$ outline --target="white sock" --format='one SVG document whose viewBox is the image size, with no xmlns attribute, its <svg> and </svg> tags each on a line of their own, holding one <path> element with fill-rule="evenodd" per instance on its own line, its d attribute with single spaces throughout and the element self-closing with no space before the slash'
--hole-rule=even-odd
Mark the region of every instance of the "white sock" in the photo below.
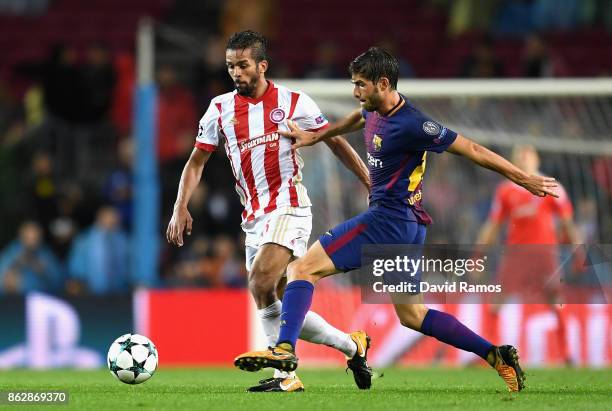
<svg viewBox="0 0 612 411">
<path fill-rule="evenodd" d="M 274 372 L 273 378 L 294 378 L 297 376 L 296 375 L 295 371 L 288 372 L 275 369 Z"/>
<path fill-rule="evenodd" d="M 273 347 L 277 343 L 280 327 L 279 317 L 280 318 L 282 303 L 278 300 L 268 307 L 258 310 L 258 314 L 269 346 Z M 273 378 L 291 378 L 295 377 L 295 372 L 287 372 L 278 370 L 274 370 Z"/>
<path fill-rule="evenodd" d="M 279 321 L 282 306 L 281 301 L 277 300 L 267 307 L 258 310 L 258 314 L 267 340 L 268 346 L 272 347 L 276 345 L 278 339 L 280 328 L 280 319 Z"/>
<path fill-rule="evenodd" d="M 318 344 L 322 344 L 333 347 L 345 354 L 346 357 L 351 358 L 355 355 L 357 348 L 355 343 L 349 335 L 335 328 L 319 315 L 315 312 L 309 311 L 306 315 L 302 329 L 299 338 L 306 341 Z"/>
</svg>

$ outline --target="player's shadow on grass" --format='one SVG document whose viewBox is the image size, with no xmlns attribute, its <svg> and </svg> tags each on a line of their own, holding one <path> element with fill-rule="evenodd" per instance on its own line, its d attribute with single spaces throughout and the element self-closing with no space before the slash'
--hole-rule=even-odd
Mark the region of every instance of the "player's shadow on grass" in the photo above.
<svg viewBox="0 0 612 411">
<path fill-rule="evenodd" d="M 496 392 L 489 387 L 463 387 L 457 386 L 452 388 L 430 387 L 420 387 L 406 386 L 405 388 L 395 387 L 380 387 L 380 390 L 386 393 L 395 393 L 399 394 L 408 392 L 416 394 L 430 394 L 434 393 L 455 394 L 464 394 L 468 393 L 475 394 L 483 394 L 481 393 L 491 394 Z"/>
<path fill-rule="evenodd" d="M 510 393 L 506 390 L 502 388 L 481 387 L 461 387 L 459 386 L 451 388 L 427 387 L 411 387 L 409 386 L 405 388 L 395 387 L 380 387 L 383 392 L 390 394 L 395 393 L 399 394 L 408 392 L 416 394 L 461 394 L 469 393 L 474 394 L 506 394 L 514 396 L 535 395 L 545 394 L 578 395 L 583 396 L 596 394 L 605 395 L 610 395 L 611 390 L 603 387 L 593 388 L 548 388 L 528 387 L 519 393 Z M 373 386 L 372 390 L 377 389 Z"/>
<path fill-rule="evenodd" d="M 595 388 L 589 387 L 578 388 L 574 387 L 568 388 L 536 388 L 538 387 L 530 388 L 529 387 L 521 393 L 548 394 L 560 394 L 583 395 L 587 395 L 600 394 L 608 396 L 612 395 L 612 389 L 608 388 L 600 387 Z"/>
</svg>

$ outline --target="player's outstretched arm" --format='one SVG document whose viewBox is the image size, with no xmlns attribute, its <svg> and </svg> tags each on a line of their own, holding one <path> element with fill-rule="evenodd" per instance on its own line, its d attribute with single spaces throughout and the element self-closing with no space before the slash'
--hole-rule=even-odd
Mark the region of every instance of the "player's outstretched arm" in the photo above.
<svg viewBox="0 0 612 411">
<path fill-rule="evenodd" d="M 348 169 L 353 172 L 370 193 L 370 181 L 368 168 L 350 144 L 341 136 L 334 136 L 324 140 L 325 142 L 334 154 L 344 165 Z"/>
<path fill-rule="evenodd" d="M 183 245 L 183 231 L 189 236 L 191 233 L 193 220 L 187 208 L 190 199 L 201 178 L 202 172 L 205 165 L 212 153 L 210 152 L 194 148 L 184 168 L 182 173 L 172 216 L 167 229 L 166 235 L 167 241 L 180 247 Z"/>
<path fill-rule="evenodd" d="M 291 131 L 279 131 L 278 133 L 285 137 L 294 139 L 296 141 L 292 144 L 292 148 L 296 149 L 305 146 L 311 146 L 321 141 L 332 137 L 341 135 L 356 131 L 364 127 L 365 121 L 362 116 L 360 110 L 356 110 L 343 119 L 317 132 L 311 132 L 299 129 L 299 127 L 292 121 L 288 121 L 288 125 Z"/>
<path fill-rule="evenodd" d="M 490 169 L 501 174 L 515 183 L 523 187 L 535 195 L 542 197 L 550 195 L 558 198 L 558 194 L 554 191 L 558 184 L 554 178 L 537 175 L 531 175 L 524 172 L 504 158 L 469 139 L 458 134 L 456 139 L 448 149 L 449 152 L 463 156 L 471 160 L 482 167 Z"/>
</svg>

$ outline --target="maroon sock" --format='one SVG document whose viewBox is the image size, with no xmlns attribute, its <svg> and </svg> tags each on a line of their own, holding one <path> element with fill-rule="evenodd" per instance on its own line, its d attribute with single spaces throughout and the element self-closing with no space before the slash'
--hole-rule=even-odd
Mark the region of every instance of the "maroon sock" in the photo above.
<svg viewBox="0 0 612 411">
<path fill-rule="evenodd" d="M 494 346 L 488 341 L 484 339 L 472 331 L 450 314 L 431 309 L 429 309 L 423 321 L 421 328 L 421 332 L 426 335 L 434 337 L 440 341 L 460 349 L 474 353 L 486 360 L 487 355 Z"/>
</svg>

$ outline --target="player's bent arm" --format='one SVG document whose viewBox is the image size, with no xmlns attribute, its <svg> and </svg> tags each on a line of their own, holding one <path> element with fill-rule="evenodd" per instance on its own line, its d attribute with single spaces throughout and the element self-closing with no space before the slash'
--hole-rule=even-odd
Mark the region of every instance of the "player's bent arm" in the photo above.
<svg viewBox="0 0 612 411">
<path fill-rule="evenodd" d="M 569 244 L 578 245 L 583 244 L 584 240 L 579 229 L 574 222 L 572 216 L 568 215 L 569 216 L 563 216 L 560 220 L 560 227 L 563 241 L 567 241 Z M 577 274 L 584 273 L 586 270 L 585 263 L 587 255 L 585 247 L 578 247 L 574 249 L 572 257 L 572 271 Z"/>
<path fill-rule="evenodd" d="M 341 120 L 328 126 L 321 130 L 316 132 L 310 132 L 299 129 L 295 123 L 291 121 L 288 122 L 289 131 L 279 131 L 279 134 L 285 137 L 294 139 L 296 141 L 292 144 L 292 148 L 296 149 L 300 147 L 313 145 L 321 141 L 332 137 L 341 135 L 356 131 L 364 127 L 365 123 L 365 120 L 362 116 L 360 110 L 356 110 Z"/>
<path fill-rule="evenodd" d="M 344 118 L 330 125 L 324 129 L 316 133 L 316 142 L 324 140 L 332 137 L 346 134 L 363 128 L 365 124 L 365 120 L 362 115 L 360 110 L 355 110 Z"/>
<path fill-rule="evenodd" d="M 194 148 L 183 170 L 180 181 L 176 200 L 173 208 L 186 208 L 191 197 L 201 178 L 202 172 L 205 165 L 211 156 L 212 152 Z"/>
<path fill-rule="evenodd" d="M 559 197 L 554 190 L 558 185 L 554 178 L 535 175 L 530 175 L 524 172 L 503 157 L 469 139 L 461 135 L 457 135 L 456 139 L 450 146 L 447 151 L 467 158 L 481 166 L 497 172 L 536 195 L 542 197 L 548 195 Z"/>
<path fill-rule="evenodd" d="M 571 216 L 561 218 L 560 223 L 561 228 L 570 244 L 582 244 L 583 240 L 580 231 L 574 222 Z"/>
<path fill-rule="evenodd" d="M 177 195 L 172 216 L 167 229 L 166 236 L 168 242 L 179 246 L 183 246 L 183 230 L 187 235 L 191 235 L 193 220 L 188 210 L 187 206 L 192 195 L 200 180 L 204 166 L 209 159 L 212 153 L 196 148 L 194 148 L 183 170 L 180 181 Z"/>
<path fill-rule="evenodd" d="M 489 218 L 485 223 L 479 233 L 477 239 L 476 244 L 485 245 L 489 245 L 494 243 L 497 238 L 501 228 L 500 224 L 494 221 Z"/>
<path fill-rule="evenodd" d="M 369 192 L 370 190 L 370 181 L 368 168 L 350 144 L 341 136 L 333 136 L 324 141 L 334 154 L 335 156 L 339 158 L 346 168 L 353 172 Z"/>
</svg>

